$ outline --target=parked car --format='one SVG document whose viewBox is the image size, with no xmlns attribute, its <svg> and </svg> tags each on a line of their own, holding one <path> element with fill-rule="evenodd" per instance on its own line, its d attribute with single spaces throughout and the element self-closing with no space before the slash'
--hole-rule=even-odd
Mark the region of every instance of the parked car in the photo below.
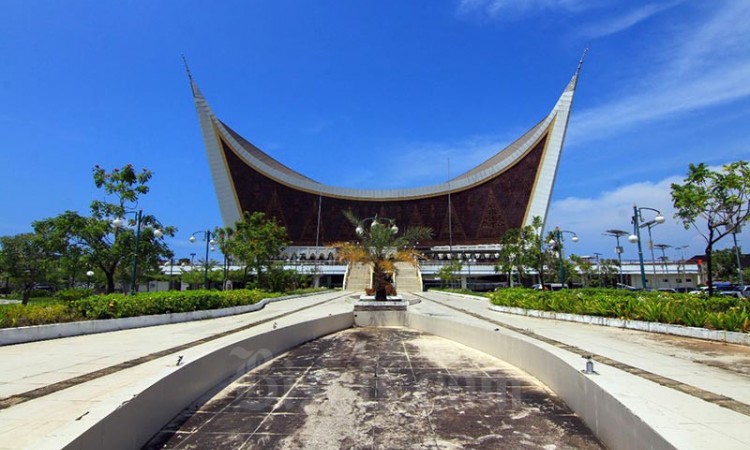
<svg viewBox="0 0 750 450">
<path fill-rule="evenodd" d="M 750 298 L 750 286 L 739 286 L 732 289 L 719 291 L 719 295 L 724 296 L 728 296 L 740 298 Z"/>
<path fill-rule="evenodd" d="M 545 283 L 543 287 L 541 284 L 535 284 L 531 286 L 532 289 L 537 290 L 555 291 L 563 289 L 562 288 L 562 284 L 558 283 Z"/>
<path fill-rule="evenodd" d="M 53 285 L 49 283 L 35 283 L 32 288 L 34 290 L 47 291 L 51 293 L 55 292 L 57 288 Z"/>
</svg>

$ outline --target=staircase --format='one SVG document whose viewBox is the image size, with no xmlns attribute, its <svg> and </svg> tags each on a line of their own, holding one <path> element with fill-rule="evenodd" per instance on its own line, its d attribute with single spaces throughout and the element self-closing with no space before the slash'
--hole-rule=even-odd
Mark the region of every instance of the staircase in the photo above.
<svg viewBox="0 0 750 450">
<path fill-rule="evenodd" d="M 344 290 L 347 291 L 360 292 L 364 294 L 366 288 L 371 288 L 372 270 L 371 266 L 358 263 L 348 265 L 347 273 L 344 282 Z"/>
<path fill-rule="evenodd" d="M 418 266 L 403 262 L 397 262 L 395 265 L 396 272 L 395 277 L 395 283 L 397 291 L 400 294 L 410 292 L 423 292 L 421 273 Z"/>
</svg>

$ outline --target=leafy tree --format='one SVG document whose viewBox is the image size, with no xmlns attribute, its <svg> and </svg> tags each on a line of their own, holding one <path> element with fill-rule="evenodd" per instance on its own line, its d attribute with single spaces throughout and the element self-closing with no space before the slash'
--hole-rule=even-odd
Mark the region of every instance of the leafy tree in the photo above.
<svg viewBox="0 0 750 450">
<path fill-rule="evenodd" d="M 234 238 L 235 230 L 231 227 L 220 228 L 222 227 L 216 227 L 213 233 L 214 238 L 220 250 L 224 256 L 223 269 L 223 281 L 222 283 L 223 289 L 226 289 L 229 278 L 229 261 L 234 255 Z"/>
<path fill-rule="evenodd" d="M 726 248 L 728 249 L 717 250 L 713 252 L 714 272 L 714 276 L 720 280 L 735 281 L 738 279 L 737 261 L 735 248 Z"/>
<path fill-rule="evenodd" d="M 457 274 L 461 272 L 463 266 L 461 262 L 457 260 L 453 260 L 449 263 L 444 265 L 438 270 L 437 275 L 440 278 L 442 287 L 453 287 L 455 281 L 458 277 Z"/>
<path fill-rule="evenodd" d="M 272 259 L 279 255 L 282 249 L 288 245 L 287 230 L 271 218 L 267 218 L 263 212 L 256 212 L 251 213 L 245 212 L 241 220 L 235 224 L 231 240 L 227 239 L 224 245 L 230 245 L 226 249 L 249 267 L 253 269 L 257 275 L 259 287 L 268 287 L 262 275 L 264 270 L 270 266 Z"/>
<path fill-rule="evenodd" d="M 526 252 L 525 243 L 522 236 L 523 230 L 515 227 L 506 231 L 500 241 L 500 249 L 498 263 L 495 267 L 495 272 L 506 274 L 512 286 L 513 282 L 512 280 L 513 270 L 519 268 L 519 277 L 522 278 L 524 265 L 522 261 Z"/>
<path fill-rule="evenodd" d="M 129 218 L 129 228 L 113 226 L 113 221 L 135 211 L 140 197 L 148 193 L 147 183 L 153 175 L 146 169 L 138 172 L 129 164 L 119 169 L 113 169 L 111 173 L 96 165 L 93 171 L 94 185 L 105 190 L 105 196 L 113 197 L 112 201 L 102 200 L 93 200 L 90 207 L 91 216 L 87 217 L 73 211 L 66 211 L 58 216 L 33 223 L 37 233 L 45 237 L 48 247 L 67 257 L 79 253 L 84 264 L 96 267 L 103 273 L 106 279 L 106 293 L 114 292 L 116 278 L 129 285 L 132 276 L 127 266 L 135 254 L 136 232 L 136 219 Z M 165 227 L 152 215 L 141 215 L 141 228 L 137 252 L 139 267 L 138 275 L 157 266 L 160 259 L 170 258 L 172 253 L 161 237 L 157 237 L 155 230 L 159 228 L 164 235 L 173 236 L 177 228 L 170 226 Z"/>
<path fill-rule="evenodd" d="M 523 238 L 526 243 L 525 261 L 523 262 L 529 267 L 534 267 L 538 273 L 540 285 L 544 286 L 545 255 L 542 238 L 544 224 L 540 216 L 533 216 L 531 225 L 524 228 Z"/>
<path fill-rule="evenodd" d="M 523 281 L 528 276 L 527 272 L 527 268 L 531 267 L 535 268 L 540 275 L 540 282 L 543 282 L 544 255 L 542 249 L 541 233 L 543 225 L 541 218 L 536 215 L 532 220 L 532 224 L 521 228 L 517 228 L 509 229 L 503 236 L 500 241 L 499 263 L 496 267 L 496 272 L 506 273 L 510 279 L 514 269 L 519 275 L 519 278 Z M 527 282 L 526 285 L 531 284 Z"/>
<path fill-rule="evenodd" d="M 304 279 L 297 271 L 284 269 L 283 263 L 274 263 L 268 268 L 266 280 L 269 290 L 273 292 L 287 292 L 299 288 L 303 285 Z"/>
<path fill-rule="evenodd" d="M 388 275 L 395 272 L 395 262 L 405 262 L 416 265 L 418 259 L 421 255 L 412 246 L 416 241 L 428 239 L 433 235 L 431 229 L 424 227 L 413 227 L 398 236 L 398 229 L 392 221 L 376 217 L 372 219 L 371 226 L 365 228 L 365 223 L 354 215 L 351 211 L 344 211 L 344 215 L 356 229 L 361 241 L 357 243 L 337 243 L 332 245 L 337 248 L 338 259 L 351 263 L 359 263 L 373 266 L 373 285 L 376 300 L 387 300 Z"/>
<path fill-rule="evenodd" d="M 34 285 L 39 281 L 43 281 L 55 263 L 52 253 L 48 251 L 43 240 L 39 235 L 32 233 L 24 233 L 13 236 L 0 237 L 0 266 L 2 270 L 16 285 L 20 285 L 23 294 L 22 299 L 22 305 L 28 304 Z"/>
<path fill-rule="evenodd" d="M 737 229 L 750 218 L 750 165 L 745 161 L 738 161 L 726 165 L 719 171 L 713 171 L 703 163 L 696 165 L 690 164 L 688 174 L 682 184 L 675 183 L 671 185 L 673 204 L 677 211 L 675 217 L 682 221 L 687 230 L 691 225 L 699 232 L 706 242 L 706 258 L 709 296 L 713 295 L 713 263 L 712 259 L 713 247 L 717 242 Z M 705 222 L 703 231 L 696 222 L 699 218 Z"/>
<path fill-rule="evenodd" d="M 606 286 L 614 287 L 619 280 L 620 268 L 618 259 L 600 259 L 599 264 L 599 273 L 600 277 L 599 282 L 599 287 L 608 287 Z"/>
<path fill-rule="evenodd" d="M 579 279 L 584 287 L 589 287 L 593 279 L 594 272 L 593 265 L 590 258 L 582 257 L 571 253 L 569 259 L 574 263 L 574 267 L 577 267 L 578 271 L 572 269 L 571 277 L 571 281 L 578 281 Z"/>
</svg>

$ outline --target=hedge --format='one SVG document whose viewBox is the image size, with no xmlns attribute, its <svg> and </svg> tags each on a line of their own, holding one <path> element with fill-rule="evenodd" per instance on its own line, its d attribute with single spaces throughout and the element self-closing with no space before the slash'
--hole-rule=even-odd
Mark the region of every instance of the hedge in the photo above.
<svg viewBox="0 0 750 450">
<path fill-rule="evenodd" d="M 200 290 L 192 291 L 175 291 L 148 293 L 141 293 L 131 296 L 120 294 L 93 296 L 73 301 L 42 305 L 29 304 L 25 306 L 18 304 L 0 305 L 0 328 L 5 328 L 75 321 L 120 318 L 147 315 L 163 314 L 215 309 L 254 304 L 265 298 L 275 297 L 281 294 L 257 290 L 243 290 L 221 291 Z"/>
<path fill-rule="evenodd" d="M 547 311 L 620 318 L 627 320 L 639 320 L 731 331 L 745 332 L 750 331 L 749 304 L 747 300 L 733 297 L 709 297 L 653 291 L 623 291 L 607 289 L 568 289 L 557 291 L 539 291 L 519 288 L 501 290 L 488 295 L 493 304 L 504 306 Z"/>
</svg>

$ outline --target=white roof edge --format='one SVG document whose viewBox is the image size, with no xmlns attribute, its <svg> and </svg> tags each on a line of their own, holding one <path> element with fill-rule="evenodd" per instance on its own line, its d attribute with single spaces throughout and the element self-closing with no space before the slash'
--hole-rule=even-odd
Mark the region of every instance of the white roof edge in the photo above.
<svg viewBox="0 0 750 450">
<path fill-rule="evenodd" d="M 239 219 L 240 215 L 228 171 L 214 130 L 218 130 L 220 135 L 237 153 L 244 162 L 269 177 L 296 189 L 317 194 L 341 198 L 378 201 L 395 199 L 404 200 L 429 196 L 441 195 L 463 190 L 495 176 L 521 159 L 548 129 L 554 119 L 554 125 L 549 136 L 535 188 L 531 195 L 529 213 L 526 221 L 529 225 L 534 216 L 540 216 L 545 221 L 569 118 L 575 86 L 572 79 L 553 109 L 541 123 L 535 125 L 536 131 L 510 153 L 495 164 L 479 172 L 434 185 L 410 188 L 378 190 L 372 189 L 356 189 L 332 186 L 293 176 L 270 166 L 253 155 L 242 146 L 216 117 L 195 83 L 193 82 L 194 96 L 208 156 L 223 219 L 225 223 L 233 223 Z M 507 150 L 512 144 L 497 153 Z M 577 79 L 578 70 L 573 78 Z"/>
</svg>

